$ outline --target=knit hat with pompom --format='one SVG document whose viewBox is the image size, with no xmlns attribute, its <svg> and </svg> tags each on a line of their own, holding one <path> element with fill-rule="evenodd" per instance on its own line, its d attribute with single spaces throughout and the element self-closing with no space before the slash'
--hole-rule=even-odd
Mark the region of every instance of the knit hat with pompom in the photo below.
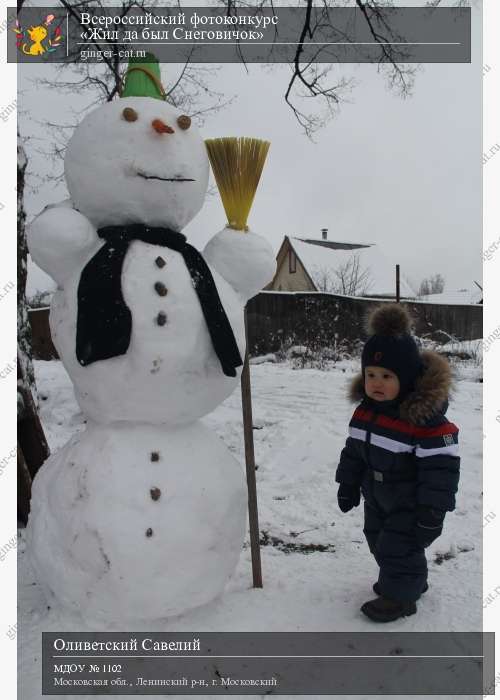
<svg viewBox="0 0 500 700">
<path fill-rule="evenodd" d="M 413 389 L 414 383 L 422 368 L 422 363 L 418 347 L 411 333 L 412 318 L 401 305 L 394 303 L 387 303 L 379 306 L 370 313 L 367 322 L 367 331 L 370 336 L 364 346 L 362 354 L 362 364 L 363 376 L 366 366 L 378 366 L 389 369 L 397 375 L 400 383 L 400 392 L 397 400 L 403 399 L 407 393 Z"/>
</svg>

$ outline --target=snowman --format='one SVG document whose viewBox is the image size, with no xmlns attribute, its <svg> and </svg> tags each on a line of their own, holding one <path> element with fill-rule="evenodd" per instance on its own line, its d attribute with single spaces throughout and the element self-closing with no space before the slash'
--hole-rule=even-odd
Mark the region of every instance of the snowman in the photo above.
<svg viewBox="0 0 500 700">
<path fill-rule="evenodd" d="M 150 56 L 146 63 L 131 62 L 120 98 L 97 109 L 84 118 L 69 141 L 64 170 L 71 200 L 45 210 L 33 221 L 28 234 L 31 258 L 58 283 L 50 311 L 51 336 L 75 389 L 76 398 L 87 419 L 85 428 L 45 462 L 34 481 L 27 543 L 38 580 L 52 603 L 82 616 L 87 622 L 144 623 L 177 614 L 208 602 L 221 593 L 239 558 L 246 526 L 246 490 L 241 466 L 201 419 L 214 409 L 236 389 L 245 351 L 244 306 L 274 275 L 275 259 L 270 244 L 253 232 L 237 233 L 227 228 L 213 236 L 201 254 L 179 233 L 200 210 L 206 193 L 209 169 L 205 144 L 191 120 L 165 100 L 158 63 Z"/>
</svg>

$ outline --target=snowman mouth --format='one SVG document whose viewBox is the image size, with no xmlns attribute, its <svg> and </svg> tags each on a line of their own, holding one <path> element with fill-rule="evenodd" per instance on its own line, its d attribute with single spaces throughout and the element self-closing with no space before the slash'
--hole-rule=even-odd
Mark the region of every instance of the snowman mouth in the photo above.
<svg viewBox="0 0 500 700">
<path fill-rule="evenodd" d="M 168 182 L 194 182 L 194 179 L 190 178 L 178 177 L 169 178 L 152 175 L 148 175 L 138 171 L 137 175 L 142 178 L 148 180 L 158 180 Z"/>
</svg>

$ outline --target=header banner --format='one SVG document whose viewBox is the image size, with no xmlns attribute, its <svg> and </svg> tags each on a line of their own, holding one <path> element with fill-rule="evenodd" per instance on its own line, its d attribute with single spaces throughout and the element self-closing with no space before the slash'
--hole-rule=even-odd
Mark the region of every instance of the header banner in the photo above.
<svg viewBox="0 0 500 700">
<path fill-rule="evenodd" d="M 298 61 L 302 63 L 470 63 L 471 8 L 387 8 L 274 7 L 270 5 L 262 8 L 193 7 L 131 8 L 72 8 L 66 11 L 58 7 L 23 7 L 19 14 L 15 8 L 8 9 L 8 62 L 31 63 L 108 63 L 146 57 L 147 52 L 153 53 L 160 62 L 171 63 L 283 63 Z"/>
</svg>

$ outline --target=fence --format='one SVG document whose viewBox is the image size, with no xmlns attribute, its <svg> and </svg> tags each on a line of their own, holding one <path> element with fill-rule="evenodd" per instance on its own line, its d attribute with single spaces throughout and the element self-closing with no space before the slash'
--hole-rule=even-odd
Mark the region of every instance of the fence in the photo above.
<svg viewBox="0 0 500 700">
<path fill-rule="evenodd" d="M 249 350 L 252 355 L 277 351 L 285 343 L 290 342 L 301 345 L 330 346 L 341 340 L 354 341 L 366 337 L 364 330 L 366 316 L 370 309 L 381 300 L 317 293 L 262 292 L 252 299 L 247 306 L 249 334 Z M 444 341 L 450 336 L 462 340 L 482 338 L 482 305 L 446 305 L 417 302 L 404 302 L 416 321 L 416 334 Z"/>
<path fill-rule="evenodd" d="M 340 340 L 355 341 L 364 337 L 364 322 L 369 309 L 380 300 L 316 293 L 261 292 L 247 304 L 250 355 L 254 355 L 277 351 L 285 343 L 313 346 L 331 346 Z M 482 338 L 482 305 L 446 305 L 416 302 L 404 302 L 416 320 L 416 333 L 420 336 L 429 336 L 443 341 L 449 336 L 462 340 Z M 48 360 L 58 358 L 52 342 L 48 320 L 49 308 L 31 309 L 29 315 L 33 333 L 33 349 L 35 358 Z"/>
</svg>

